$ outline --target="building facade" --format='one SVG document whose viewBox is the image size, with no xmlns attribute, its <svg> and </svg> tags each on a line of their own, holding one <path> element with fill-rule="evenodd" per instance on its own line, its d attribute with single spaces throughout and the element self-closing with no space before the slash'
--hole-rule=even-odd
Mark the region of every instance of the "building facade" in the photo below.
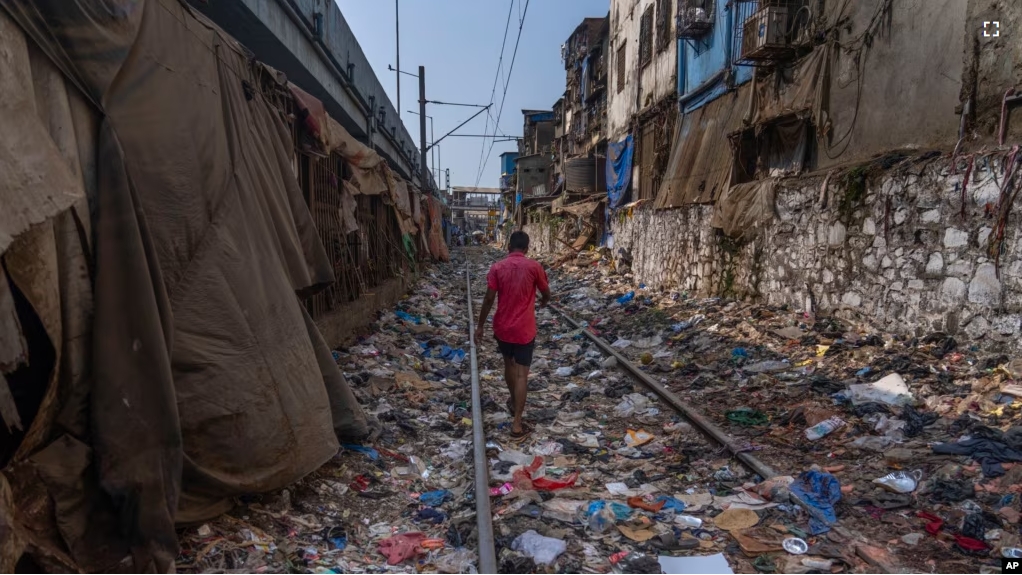
<svg viewBox="0 0 1022 575">
<path fill-rule="evenodd" d="M 1022 139 L 1022 115 L 1013 89 L 1022 82 L 1018 36 L 1022 7 L 989 0 L 841 2 L 826 0 L 611 0 L 609 18 L 606 138 L 607 210 L 602 214 L 607 233 L 593 241 L 629 258 L 636 283 L 699 294 L 755 298 L 816 312 L 857 315 L 902 330 L 942 330 L 1000 342 L 1016 341 L 1022 327 L 1021 234 L 1008 215 L 1022 207 L 1018 194 L 1006 192 L 1020 186 L 1016 146 Z M 558 251 L 572 239 L 568 231 L 535 224 L 526 227 L 542 237 L 538 243 Z M 984 33 L 992 20 L 1000 23 L 998 35 Z M 568 91 L 558 107 L 566 118 Z M 557 136 L 570 133 L 566 122 Z"/>
</svg>

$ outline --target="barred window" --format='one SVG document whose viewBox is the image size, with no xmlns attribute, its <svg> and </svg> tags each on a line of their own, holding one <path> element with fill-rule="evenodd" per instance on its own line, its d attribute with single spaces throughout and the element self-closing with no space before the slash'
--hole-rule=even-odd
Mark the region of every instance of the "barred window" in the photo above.
<svg viewBox="0 0 1022 575">
<path fill-rule="evenodd" d="M 640 22 L 640 34 L 639 61 L 640 67 L 646 67 L 651 61 L 652 57 L 653 39 L 652 35 L 653 31 L 653 12 L 654 6 L 650 5 L 642 14 Z"/>
<path fill-rule="evenodd" d="M 662 52 L 668 48 L 672 40 L 671 36 L 672 30 L 672 19 L 671 0 L 657 0 L 656 13 L 656 52 Z"/>
</svg>

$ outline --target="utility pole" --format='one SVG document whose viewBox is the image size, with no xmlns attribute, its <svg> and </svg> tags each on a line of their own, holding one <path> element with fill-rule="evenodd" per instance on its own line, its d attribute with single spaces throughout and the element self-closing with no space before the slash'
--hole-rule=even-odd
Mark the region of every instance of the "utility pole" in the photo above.
<svg viewBox="0 0 1022 575">
<path fill-rule="evenodd" d="M 420 134 L 420 159 L 422 190 L 425 194 L 428 189 L 428 178 L 429 170 L 427 162 L 426 131 L 426 106 L 425 83 L 425 73 L 424 66 L 420 65 L 418 69 L 419 84 Z"/>
<path fill-rule="evenodd" d="M 400 121 L 400 111 L 401 107 L 400 100 L 400 54 L 399 19 L 399 0 L 395 0 L 395 16 L 396 38 L 396 79 L 397 83 L 396 88 L 396 106 Z"/>
</svg>

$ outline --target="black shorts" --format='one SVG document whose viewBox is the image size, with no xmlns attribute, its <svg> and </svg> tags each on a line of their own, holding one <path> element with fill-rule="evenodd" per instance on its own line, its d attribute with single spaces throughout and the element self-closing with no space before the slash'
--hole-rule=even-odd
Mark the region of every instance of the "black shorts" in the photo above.
<svg viewBox="0 0 1022 575">
<path fill-rule="evenodd" d="M 527 367 L 531 366 L 535 344 L 535 340 L 525 344 L 516 344 L 504 342 L 497 338 L 498 349 L 504 358 L 512 357 L 516 363 Z"/>
</svg>

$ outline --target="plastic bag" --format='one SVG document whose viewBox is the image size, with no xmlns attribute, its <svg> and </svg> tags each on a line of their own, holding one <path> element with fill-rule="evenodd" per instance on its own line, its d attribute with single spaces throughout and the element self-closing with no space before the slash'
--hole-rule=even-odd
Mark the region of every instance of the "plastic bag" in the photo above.
<svg viewBox="0 0 1022 575">
<path fill-rule="evenodd" d="M 572 375 L 573 371 L 573 367 L 562 367 L 555 370 L 555 375 L 562 377 L 568 377 Z"/>
<path fill-rule="evenodd" d="M 620 417 L 627 417 L 632 415 L 639 411 L 643 411 L 649 407 L 649 400 L 643 394 L 633 393 L 623 397 L 621 402 L 615 406 L 615 414 Z"/>
<path fill-rule="evenodd" d="M 528 530 L 520 535 L 513 541 L 511 546 L 512 550 L 520 552 L 531 558 L 538 564 L 550 565 L 562 554 L 566 551 L 566 543 L 558 539 L 543 536 L 532 530 Z"/>
<path fill-rule="evenodd" d="M 450 553 L 434 559 L 434 565 L 438 572 L 450 574 L 465 573 L 475 574 L 478 573 L 476 566 L 477 557 L 475 552 L 465 548 L 459 548 Z"/>
<path fill-rule="evenodd" d="M 653 440 L 654 436 L 644 430 L 637 430 L 628 429 L 624 440 L 625 444 L 631 447 L 637 447 L 645 444 Z"/>
<path fill-rule="evenodd" d="M 848 394 L 854 406 L 869 402 L 877 402 L 889 405 L 901 405 L 911 402 L 912 396 L 902 377 L 896 373 L 892 373 L 872 383 L 866 384 L 854 384 L 849 386 Z"/>
</svg>

